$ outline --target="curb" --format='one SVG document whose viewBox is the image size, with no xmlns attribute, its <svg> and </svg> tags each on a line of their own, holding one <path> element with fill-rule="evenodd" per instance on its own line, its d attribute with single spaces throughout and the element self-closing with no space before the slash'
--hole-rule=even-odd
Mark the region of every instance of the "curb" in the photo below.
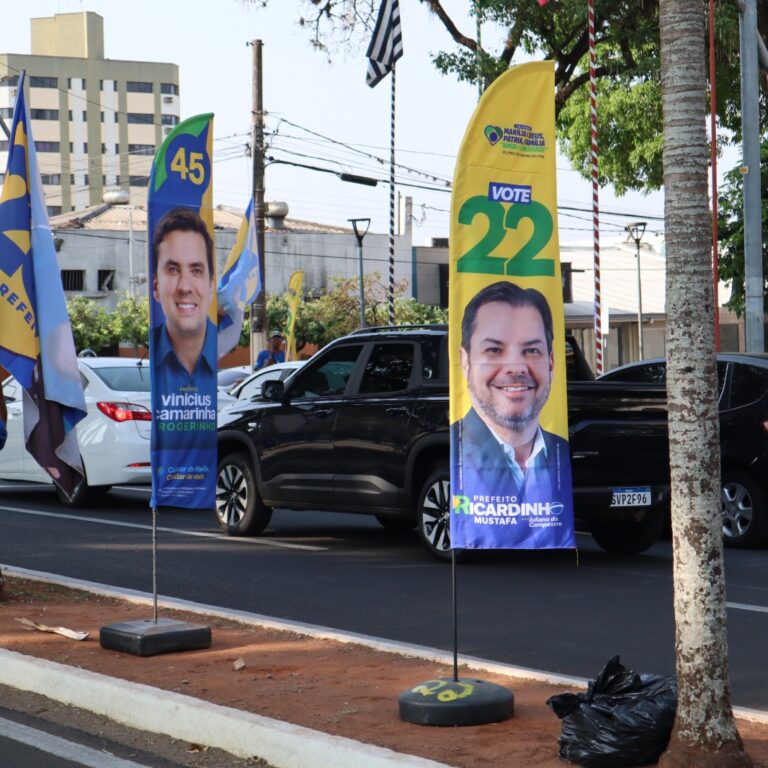
<svg viewBox="0 0 768 768">
<path fill-rule="evenodd" d="M 132 683 L 6 650 L 0 648 L 0 683 L 23 690 L 30 691 L 64 703 L 102 715 L 132 728 L 163 734 L 175 739 L 216 747 L 242 758 L 260 757 L 277 768 L 370 768 L 449 768 L 444 764 L 317 731 L 140 684 Z"/>
<path fill-rule="evenodd" d="M 444 764 L 312 730 L 299 726 L 142 685 L 119 680 L 0 649 L 0 683 L 27 690 L 103 715 L 129 726 L 219 748 L 241 757 L 258 755 L 278 768 L 377 768 L 450 768 Z M 312 637 L 359 644 L 373 649 L 450 665 L 454 655 L 440 650 L 297 622 L 276 620 L 270 617 L 171 598 L 158 598 L 158 605 L 269 628 L 291 631 Z M 75 588 L 148 606 L 153 604 L 152 596 L 146 593 L 0 564 L 0 569 L 9 575 Z M 589 679 L 550 673 L 459 654 L 458 662 L 478 671 L 570 687 L 585 687 Z M 733 707 L 734 715 L 745 721 L 768 725 L 768 712 L 744 707 Z"/>
</svg>

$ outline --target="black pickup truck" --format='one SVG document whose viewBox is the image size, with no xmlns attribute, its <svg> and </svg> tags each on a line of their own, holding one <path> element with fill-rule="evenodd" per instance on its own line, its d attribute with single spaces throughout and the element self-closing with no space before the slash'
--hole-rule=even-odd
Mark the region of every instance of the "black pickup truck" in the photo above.
<svg viewBox="0 0 768 768">
<path fill-rule="evenodd" d="M 428 550 L 441 560 L 450 557 L 449 495 L 448 360 L 446 326 L 401 326 L 363 330 L 330 343 L 285 382 L 266 383 L 261 398 L 225 408 L 219 414 L 219 460 L 216 495 L 218 523 L 232 535 L 258 535 L 268 526 L 273 508 L 317 510 L 371 514 L 388 530 L 405 530 L 417 527 Z M 570 445 L 577 519 L 590 530 L 598 544 L 609 552 L 640 553 L 652 545 L 662 532 L 668 495 L 666 396 L 664 388 L 595 382 L 574 340 L 566 340 Z"/>
</svg>

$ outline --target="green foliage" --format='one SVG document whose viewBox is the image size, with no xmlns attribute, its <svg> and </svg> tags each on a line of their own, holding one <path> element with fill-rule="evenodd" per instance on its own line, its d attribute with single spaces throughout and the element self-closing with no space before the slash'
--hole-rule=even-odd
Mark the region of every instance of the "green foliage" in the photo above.
<svg viewBox="0 0 768 768">
<path fill-rule="evenodd" d="M 76 350 L 80 352 L 84 349 L 89 349 L 98 352 L 113 345 L 116 339 L 115 328 L 113 320 L 102 307 L 92 300 L 81 296 L 76 296 L 67 299 L 67 308 L 70 320 Z"/>
<path fill-rule="evenodd" d="M 718 236 L 719 246 L 718 271 L 720 279 L 730 283 L 731 296 L 726 305 L 740 316 L 744 314 L 745 306 L 744 279 L 745 275 L 744 258 L 743 183 L 743 179 L 738 166 L 726 174 L 725 183 L 720 189 L 718 196 Z M 761 149 L 761 197 L 762 233 L 768 226 L 768 142 L 763 142 Z M 763 281 L 763 295 L 768 289 L 768 248 L 764 237 L 762 241 Z M 768 303 L 764 302 L 764 306 L 768 309 Z"/>
<path fill-rule="evenodd" d="M 317 297 L 304 296 L 299 306 L 296 322 L 297 352 L 309 343 L 321 347 L 335 339 L 359 328 L 359 283 L 357 278 L 334 278 L 332 291 Z M 402 297 L 407 284 L 403 281 L 395 285 L 395 319 L 397 324 L 447 323 L 447 310 L 418 303 L 415 299 Z M 379 274 L 375 273 L 364 278 L 364 288 L 367 326 L 388 325 L 388 285 L 382 282 Z M 284 331 L 288 316 L 288 308 L 283 295 L 269 295 L 267 303 L 267 331 L 276 330 Z M 240 346 L 249 346 L 250 323 L 247 317 L 240 340 Z"/>
<path fill-rule="evenodd" d="M 127 296 L 117 304 L 113 317 L 116 327 L 116 333 L 119 341 L 128 342 L 136 347 L 140 345 L 148 347 L 149 331 L 149 305 L 148 298 L 137 298 Z"/>
</svg>

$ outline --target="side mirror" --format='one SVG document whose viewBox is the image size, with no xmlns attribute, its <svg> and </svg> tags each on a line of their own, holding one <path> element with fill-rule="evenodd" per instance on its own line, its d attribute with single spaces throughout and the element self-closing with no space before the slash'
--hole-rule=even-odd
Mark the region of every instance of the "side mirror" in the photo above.
<svg viewBox="0 0 768 768">
<path fill-rule="evenodd" d="M 281 402 L 285 394 L 284 383 L 280 380 L 272 380 L 264 383 L 262 387 L 261 395 L 264 400 L 275 402 Z"/>
</svg>

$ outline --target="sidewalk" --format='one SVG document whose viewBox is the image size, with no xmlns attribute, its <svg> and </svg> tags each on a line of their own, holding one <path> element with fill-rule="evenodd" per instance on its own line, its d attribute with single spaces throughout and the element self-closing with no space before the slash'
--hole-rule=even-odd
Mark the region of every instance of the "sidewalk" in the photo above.
<svg viewBox="0 0 768 768">
<path fill-rule="evenodd" d="M 100 649 L 97 629 L 105 624 L 151 616 L 150 596 L 0 566 L 6 580 L 4 599 L 0 599 L 0 683 L 29 690 L 109 717 L 130 726 L 198 744 L 219 747 L 241 757 L 258 756 L 277 768 L 389 768 L 393 766 L 479 768 L 501 765 L 549 768 L 565 765 L 557 758 L 560 723 L 544 703 L 550 694 L 582 689 L 585 682 L 472 659 L 461 659 L 473 668 L 460 672 L 511 687 L 516 697 L 515 717 L 504 723 L 466 728 L 433 728 L 402 723 L 397 716 L 397 698 L 403 691 L 430 678 L 451 675 L 450 654 L 422 648 L 178 601 L 161 600 L 161 614 L 210 625 L 214 637 L 211 650 L 141 658 Z M 768 766 L 768 714 L 741 710 L 739 728 L 756 766 Z M 16 618 L 91 632 L 89 639 L 78 643 L 58 635 L 27 631 Z"/>
</svg>

